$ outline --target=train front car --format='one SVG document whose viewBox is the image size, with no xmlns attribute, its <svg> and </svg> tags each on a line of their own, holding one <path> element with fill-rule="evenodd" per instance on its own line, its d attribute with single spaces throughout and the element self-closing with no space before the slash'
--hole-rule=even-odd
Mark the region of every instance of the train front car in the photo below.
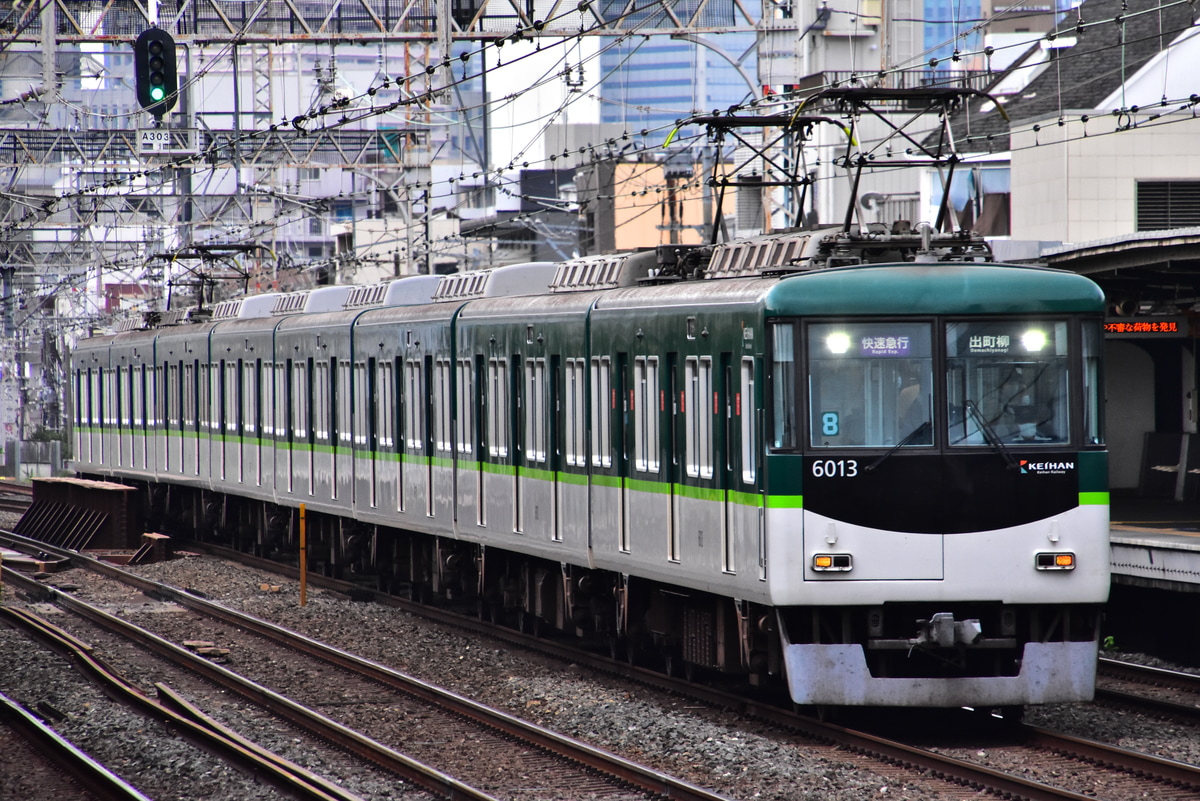
<svg viewBox="0 0 1200 801">
<path fill-rule="evenodd" d="M 1099 617 L 1109 589 L 1107 461 L 1101 416 L 1102 292 L 1078 275 L 1040 268 L 964 263 L 910 263 L 814 271 L 784 279 L 767 295 L 770 377 L 767 405 L 768 566 L 772 600 L 777 609 L 791 696 L 799 704 L 835 705 L 1000 707 L 1091 699 L 1094 687 Z"/>
</svg>

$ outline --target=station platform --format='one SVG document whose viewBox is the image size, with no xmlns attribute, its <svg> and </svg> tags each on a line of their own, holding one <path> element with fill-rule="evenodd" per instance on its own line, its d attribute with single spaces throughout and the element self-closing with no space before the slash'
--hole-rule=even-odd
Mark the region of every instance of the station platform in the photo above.
<svg viewBox="0 0 1200 801">
<path fill-rule="evenodd" d="M 1200 593 L 1200 503 L 1140 498 L 1112 498 L 1110 510 L 1111 571 L 1113 583 L 1184 592 Z"/>
</svg>

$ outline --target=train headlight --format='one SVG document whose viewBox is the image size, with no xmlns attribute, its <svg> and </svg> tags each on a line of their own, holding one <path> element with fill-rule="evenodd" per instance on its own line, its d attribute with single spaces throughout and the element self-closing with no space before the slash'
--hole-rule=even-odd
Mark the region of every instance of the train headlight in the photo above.
<svg viewBox="0 0 1200 801">
<path fill-rule="evenodd" d="M 826 346 L 831 353 L 840 355 L 846 353 L 849 349 L 851 344 L 851 340 L 849 335 L 843 332 L 833 332 L 828 335 L 826 339 Z"/>
<path fill-rule="evenodd" d="M 1070 552 L 1041 552 L 1036 554 L 1035 565 L 1038 570 L 1073 570 L 1075 567 L 1075 555 Z"/>
<path fill-rule="evenodd" d="M 814 554 L 812 564 L 814 571 L 831 572 L 844 572 L 852 570 L 852 558 L 850 554 Z"/>
<path fill-rule="evenodd" d="M 1036 329 L 1032 329 L 1021 334 L 1021 342 L 1028 353 L 1039 353 L 1044 349 L 1047 343 L 1047 335 L 1042 331 Z"/>
</svg>

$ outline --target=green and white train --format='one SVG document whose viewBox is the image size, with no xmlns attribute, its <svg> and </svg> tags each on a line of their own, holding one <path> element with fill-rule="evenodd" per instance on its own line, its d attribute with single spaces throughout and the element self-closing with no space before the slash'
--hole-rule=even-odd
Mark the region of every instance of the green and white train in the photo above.
<svg viewBox="0 0 1200 801">
<path fill-rule="evenodd" d="M 631 658 L 747 675 L 753 683 L 784 682 L 798 705 L 1006 707 L 1092 698 L 1100 614 L 1109 589 L 1107 461 L 1101 416 L 1103 292 L 1082 276 L 1043 268 L 990 263 L 986 247 L 969 236 L 898 233 L 789 233 L 709 247 L 671 248 L 398 282 L 227 302 L 207 321 L 145 328 L 84 340 L 73 353 L 77 472 L 141 486 L 154 528 L 276 557 L 296 558 L 299 505 L 307 510 L 309 564 L 331 575 L 360 578 L 382 591 L 473 602 L 484 612 L 604 641 Z"/>
</svg>

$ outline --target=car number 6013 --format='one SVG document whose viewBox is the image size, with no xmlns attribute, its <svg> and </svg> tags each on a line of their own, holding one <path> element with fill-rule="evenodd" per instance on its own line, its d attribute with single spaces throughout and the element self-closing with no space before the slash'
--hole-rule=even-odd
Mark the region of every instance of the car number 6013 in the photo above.
<svg viewBox="0 0 1200 801">
<path fill-rule="evenodd" d="M 817 460 L 812 463 L 812 473 L 814 477 L 855 477 L 858 473 L 858 465 L 857 460 Z"/>
</svg>

